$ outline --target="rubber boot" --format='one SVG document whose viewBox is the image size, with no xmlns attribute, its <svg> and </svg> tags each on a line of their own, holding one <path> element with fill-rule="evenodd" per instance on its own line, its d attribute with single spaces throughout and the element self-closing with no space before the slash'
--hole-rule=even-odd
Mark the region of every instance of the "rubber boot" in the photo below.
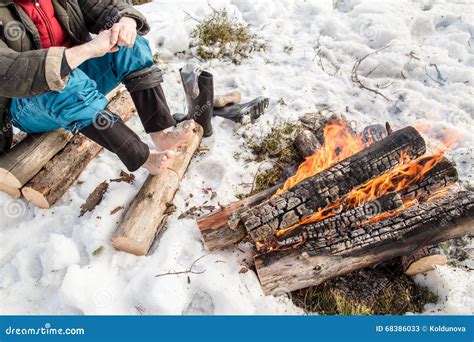
<svg viewBox="0 0 474 342">
<path fill-rule="evenodd" d="M 110 151 L 116 154 L 131 173 L 137 170 L 148 160 L 150 152 L 148 145 L 141 141 L 137 134 L 127 126 L 119 116 L 107 110 L 102 110 L 97 115 L 93 123 L 79 131 L 88 138 Z"/>
<path fill-rule="evenodd" d="M 156 66 L 139 70 L 130 74 L 125 78 L 124 83 L 128 91 L 129 91 L 145 130 L 147 134 L 161 131 L 176 125 L 177 123 L 172 116 L 163 91 L 161 84 L 163 80 L 162 75 L 162 71 Z"/>
<path fill-rule="evenodd" d="M 241 122 L 244 117 L 248 117 L 252 123 L 262 115 L 264 114 L 265 110 L 269 105 L 269 99 L 265 97 L 259 97 L 249 102 L 244 104 L 240 104 L 228 105 L 224 107 L 214 109 L 214 116 L 218 116 L 235 121 L 236 122 Z"/>
<path fill-rule="evenodd" d="M 196 98 L 192 98 L 185 88 L 188 111 L 187 115 L 175 115 L 174 119 L 179 122 L 183 121 L 190 118 L 193 119 L 203 127 L 204 131 L 204 137 L 208 137 L 212 136 L 213 132 L 212 124 L 211 120 L 213 115 L 214 107 L 213 108 L 214 94 L 213 75 L 206 71 L 202 71 L 198 78 L 199 94 Z"/>
</svg>

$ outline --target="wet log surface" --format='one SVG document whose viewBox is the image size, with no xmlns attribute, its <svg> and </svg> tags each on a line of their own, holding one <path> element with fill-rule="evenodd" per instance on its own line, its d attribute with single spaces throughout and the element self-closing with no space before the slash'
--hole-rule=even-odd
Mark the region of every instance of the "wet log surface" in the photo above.
<svg viewBox="0 0 474 342">
<path fill-rule="evenodd" d="M 331 278 L 363 268 L 396 257 L 409 255 L 421 247 L 431 245 L 467 234 L 474 234 L 474 193 L 466 191 L 445 194 L 441 197 L 410 207 L 402 211 L 397 215 L 381 221 L 366 224 L 361 227 L 360 234 L 341 237 L 341 239 L 327 238 L 327 232 L 322 232 L 314 238 L 305 242 L 297 249 L 273 252 L 260 255 L 255 258 L 255 263 L 259 278 L 265 292 L 269 294 L 284 291 L 292 291 L 321 283 Z"/>
<path fill-rule="evenodd" d="M 386 138 L 376 142 L 367 148 L 317 174 L 302 181 L 284 193 L 242 213 L 241 220 L 247 230 L 256 241 L 272 236 L 275 231 L 286 228 L 297 223 L 302 219 L 329 205 L 355 188 L 365 183 L 371 179 L 392 169 L 399 164 L 402 154 L 406 153 L 410 158 L 414 159 L 426 153 L 426 145 L 420 134 L 412 127 L 408 127 L 393 133 Z"/>
</svg>

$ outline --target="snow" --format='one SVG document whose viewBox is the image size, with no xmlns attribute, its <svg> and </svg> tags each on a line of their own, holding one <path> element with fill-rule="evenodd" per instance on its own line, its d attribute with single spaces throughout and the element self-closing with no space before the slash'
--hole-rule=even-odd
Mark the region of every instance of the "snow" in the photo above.
<svg viewBox="0 0 474 342">
<path fill-rule="evenodd" d="M 115 208 L 128 205 L 137 193 L 146 176 L 144 171 L 136 172 L 137 181 L 133 184 L 112 183 L 102 203 L 91 213 L 79 218 L 79 208 L 93 189 L 104 180 L 116 178 L 123 167 L 111 153 L 103 152 L 92 162 L 62 199 L 50 211 L 34 208 L 23 200 L 14 200 L 0 193 L 0 314 L 302 314 L 301 310 L 283 297 L 264 296 L 254 272 L 238 273 L 250 258 L 241 247 L 209 253 L 202 244 L 195 221 L 189 219 L 177 220 L 180 213 L 193 206 L 226 204 L 236 200 L 235 194 L 247 191 L 260 164 L 234 159 L 234 152 L 248 153 L 244 137 L 261 137 L 275 123 L 295 120 L 306 112 L 327 109 L 345 114 L 359 130 L 368 124 L 389 122 L 396 128 L 414 124 L 430 128 L 424 132 L 428 139 L 444 128 L 452 129 L 464 139 L 449 156 L 457 162 L 463 183 L 473 185 L 474 158 L 472 129 L 474 106 L 472 99 L 474 75 L 472 4 L 469 0 L 452 2 L 438 0 L 410 1 L 387 0 L 374 2 L 366 0 L 307 1 L 271 0 L 211 0 L 213 8 L 226 8 L 237 17 L 247 21 L 268 44 L 270 50 L 259 53 L 237 65 L 215 60 L 201 64 L 215 75 L 216 94 L 239 88 L 245 101 L 262 94 L 271 98 L 271 109 L 255 125 L 243 127 L 219 118 L 214 119 L 215 135 L 202 143 L 210 149 L 193 160 L 175 200 L 176 211 L 146 257 L 138 257 L 115 251 L 110 244 L 110 239 L 125 210 L 110 214 Z M 186 106 L 177 70 L 188 62 L 200 62 L 190 56 L 190 35 L 196 21 L 212 11 L 205 0 L 195 1 L 156 1 L 138 7 L 150 20 L 152 31 L 148 37 L 163 61 L 162 68 L 166 71 L 164 89 L 173 112 L 182 112 Z M 474 314 L 474 300 L 472 262 L 474 255 L 470 247 L 469 268 L 446 266 L 416 277 L 416 281 L 438 293 L 441 299 L 439 304 L 426 306 L 426 314 Z M 355 86 L 350 77 L 354 61 L 373 52 L 361 65 L 359 75 L 366 86 L 386 85 L 381 91 L 389 100 Z M 129 125 L 150 144 L 138 120 L 134 119 Z M 165 273 L 187 271 L 198 258 L 191 274 L 174 275 Z M 94 256 L 93 252 L 102 246 L 106 248 L 102 254 Z M 214 199 L 206 189 L 210 188 L 218 194 Z"/>
</svg>

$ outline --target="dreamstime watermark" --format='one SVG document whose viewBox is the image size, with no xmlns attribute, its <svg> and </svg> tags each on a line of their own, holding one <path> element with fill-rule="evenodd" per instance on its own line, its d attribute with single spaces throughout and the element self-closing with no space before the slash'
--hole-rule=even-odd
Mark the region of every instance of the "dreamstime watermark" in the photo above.
<svg viewBox="0 0 474 342">
<path fill-rule="evenodd" d="M 24 38 L 24 37 L 26 33 L 26 29 L 24 25 L 20 22 L 18 21 L 11 21 L 4 26 L 3 31 L 4 36 L 7 40 L 12 41 L 16 41 Z"/>
<path fill-rule="evenodd" d="M 382 208 L 381 204 L 378 200 L 374 200 L 367 203 L 364 207 L 367 215 L 373 217 L 375 217 L 381 214 L 382 212 Z"/>
<path fill-rule="evenodd" d="M 375 25 L 373 21 L 369 19 L 369 20 L 360 22 L 359 29 L 358 28 L 359 33 L 369 41 L 373 41 L 377 40 L 380 34 L 379 30 Z"/>
<path fill-rule="evenodd" d="M 6 217 L 13 219 L 16 219 L 21 217 L 25 215 L 27 207 L 24 201 L 20 200 L 19 200 L 14 199 L 7 201 L 3 208 L 4 213 Z"/>
<path fill-rule="evenodd" d="M 43 327 L 36 328 L 26 327 L 14 327 L 10 326 L 6 328 L 4 332 L 6 336 L 37 335 L 85 335 L 85 328 L 53 328 L 50 323 L 46 323 Z"/>
<path fill-rule="evenodd" d="M 101 130 L 106 130 L 112 127 L 117 120 L 117 116 L 113 114 L 113 113 L 106 110 L 103 110 L 98 112 L 94 118 L 93 123 L 93 125 L 96 129 Z"/>
<path fill-rule="evenodd" d="M 93 300 L 94 304 L 101 308 L 108 307 L 112 304 L 114 300 L 114 296 L 112 292 L 107 288 L 99 288 L 94 292 L 93 296 Z"/>
</svg>

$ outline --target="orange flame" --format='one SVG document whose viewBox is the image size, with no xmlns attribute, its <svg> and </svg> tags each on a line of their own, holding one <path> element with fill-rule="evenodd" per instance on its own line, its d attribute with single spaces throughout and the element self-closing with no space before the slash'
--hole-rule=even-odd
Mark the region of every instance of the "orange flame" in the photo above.
<svg viewBox="0 0 474 342">
<path fill-rule="evenodd" d="M 436 133 L 436 138 L 432 139 L 436 151 L 432 154 L 423 156 L 415 160 L 411 160 L 406 152 L 401 154 L 399 165 L 394 169 L 373 179 L 326 207 L 318 209 L 314 214 L 301 220 L 296 224 L 276 232 L 276 236 L 280 237 L 302 225 L 318 222 L 343 212 L 365 204 L 370 201 L 375 200 L 390 192 L 398 192 L 417 183 L 423 179 L 426 173 L 432 169 L 443 159 L 444 153 L 461 140 L 461 136 L 453 129 L 444 129 Z M 348 126 L 338 121 L 328 123 L 324 130 L 324 145 L 316 152 L 302 163 L 298 169 L 297 173 L 286 181 L 282 189 L 278 190 L 275 196 L 279 195 L 291 188 L 303 180 L 320 172 L 364 149 L 371 141 L 364 143 L 361 136 L 355 136 Z M 382 220 L 393 215 L 410 206 L 417 203 L 417 199 L 406 199 L 402 208 L 391 213 L 384 213 L 368 221 Z M 428 124 L 419 128 L 426 133 L 432 128 Z"/>
<path fill-rule="evenodd" d="M 366 145 L 359 136 L 355 136 L 348 126 L 338 121 L 333 121 L 325 126 L 324 131 L 324 145 L 311 156 L 307 157 L 305 161 L 300 165 L 295 175 L 287 179 L 283 187 L 276 192 L 275 196 L 279 195 L 291 188 L 303 180 L 316 174 L 326 169 L 340 161 L 351 156 L 365 148 Z"/>
<path fill-rule="evenodd" d="M 330 205 L 324 208 L 320 209 L 314 214 L 299 221 L 300 222 L 285 229 L 277 231 L 276 236 L 282 236 L 291 231 L 299 226 L 317 222 L 336 215 L 342 211 L 349 210 L 381 197 L 386 194 L 392 192 L 398 192 L 408 187 L 412 186 L 423 179 L 424 175 L 439 163 L 443 157 L 443 153 L 439 153 L 421 157 L 413 161 L 409 162 L 407 154 L 402 153 L 399 165 L 394 169 L 371 180 L 359 188 L 352 190 L 349 194 Z M 409 204 L 405 203 L 404 207 Z"/>
</svg>

